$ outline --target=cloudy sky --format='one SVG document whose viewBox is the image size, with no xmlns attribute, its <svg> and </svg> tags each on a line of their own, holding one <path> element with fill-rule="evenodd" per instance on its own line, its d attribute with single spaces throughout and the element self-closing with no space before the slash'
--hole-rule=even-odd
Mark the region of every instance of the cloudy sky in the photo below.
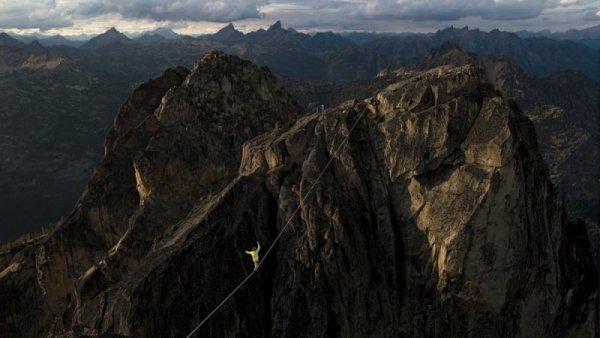
<svg viewBox="0 0 600 338">
<path fill-rule="evenodd" d="M 282 20 L 284 27 L 292 27 L 302 31 L 396 31 L 429 32 L 452 25 L 456 27 L 466 26 L 488 30 L 495 28 L 511 31 L 523 29 L 534 31 L 548 28 L 553 31 L 561 31 L 571 28 L 583 28 L 600 24 L 600 0 L 126 0 L 0 0 L 0 30 L 18 33 L 35 33 L 72 35 L 98 34 L 113 26 L 122 31 L 133 33 L 150 30 L 160 27 L 167 27 L 184 34 L 212 33 L 232 21 L 239 30 L 249 31 L 268 26 L 276 20 Z"/>
</svg>

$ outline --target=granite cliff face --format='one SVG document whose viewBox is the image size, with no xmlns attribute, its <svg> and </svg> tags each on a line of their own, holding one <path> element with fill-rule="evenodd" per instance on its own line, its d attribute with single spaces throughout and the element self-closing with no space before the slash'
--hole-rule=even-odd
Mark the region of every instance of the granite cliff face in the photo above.
<svg viewBox="0 0 600 338">
<path fill-rule="evenodd" d="M 568 71 L 545 78 L 538 78 L 527 74 L 513 61 L 490 56 L 482 56 L 464 52 L 455 45 L 448 44 L 433 51 L 422 65 L 424 69 L 446 64 L 459 65 L 473 64 L 485 69 L 487 78 L 502 93 L 503 97 L 518 102 L 524 112 L 534 123 L 538 138 L 541 154 L 549 168 L 551 180 L 566 196 L 570 211 L 574 216 L 583 218 L 590 222 L 600 224 L 600 156 L 600 137 L 599 128 L 600 104 L 598 96 L 600 84 L 575 71 Z"/>
<path fill-rule="evenodd" d="M 0 258 L 0 293 L 5 305 L 0 311 L 0 336 L 184 336 L 251 272 L 251 263 L 243 252 L 259 240 L 266 250 L 291 216 L 291 223 L 256 275 L 199 331 L 199 336 L 418 336 L 566 336 L 592 335 L 597 329 L 597 277 L 584 224 L 569 221 L 539 156 L 532 124 L 486 86 L 484 72 L 472 66 L 447 66 L 421 71 L 395 72 L 396 80 L 365 101 L 351 101 L 322 113 L 300 117 L 301 111 L 267 70 L 214 51 L 203 56 L 190 72 L 182 68 L 172 69 L 136 89 L 122 106 L 106 142 L 105 157 L 73 212 L 55 232 Z M 332 157 L 332 164 L 317 183 L 316 178 Z"/>
</svg>

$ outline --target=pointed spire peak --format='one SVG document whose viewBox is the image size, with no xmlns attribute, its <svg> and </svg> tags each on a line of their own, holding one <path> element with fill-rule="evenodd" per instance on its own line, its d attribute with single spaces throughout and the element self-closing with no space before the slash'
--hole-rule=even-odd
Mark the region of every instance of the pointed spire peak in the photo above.
<svg viewBox="0 0 600 338">
<path fill-rule="evenodd" d="M 118 37 L 117 36 L 121 38 L 125 38 L 129 39 L 121 32 L 119 31 L 114 27 L 112 27 L 98 36 Z"/>
<path fill-rule="evenodd" d="M 127 36 L 122 33 L 118 31 L 113 27 L 105 32 L 95 37 L 83 44 L 80 48 L 85 49 L 94 49 L 105 48 L 109 46 L 113 46 L 116 44 L 123 44 L 127 43 L 131 41 Z"/>
<path fill-rule="evenodd" d="M 236 29 L 234 25 L 230 22 L 229 24 L 221 29 L 221 31 L 235 31 Z"/>
<path fill-rule="evenodd" d="M 228 35 L 226 36 L 233 35 L 237 35 L 237 33 L 241 33 L 240 34 L 242 33 L 238 31 L 233 24 L 234 23 L 229 23 L 228 25 L 220 29 L 215 35 L 221 36 Z"/>
<path fill-rule="evenodd" d="M 240 40 L 243 36 L 243 33 L 237 30 L 236 29 L 232 23 L 229 23 L 228 25 L 220 29 L 219 31 L 212 35 L 211 39 L 215 39 L 219 41 L 231 43 L 229 42 L 236 42 Z"/>
<path fill-rule="evenodd" d="M 273 25 L 269 27 L 267 31 L 269 32 L 279 30 L 283 29 L 282 28 L 281 21 L 279 20 L 273 24 Z"/>
<path fill-rule="evenodd" d="M 102 34 L 99 35 L 99 36 L 111 38 L 125 39 L 129 40 L 129 38 L 123 33 L 119 31 L 114 27 L 112 27 Z"/>
</svg>

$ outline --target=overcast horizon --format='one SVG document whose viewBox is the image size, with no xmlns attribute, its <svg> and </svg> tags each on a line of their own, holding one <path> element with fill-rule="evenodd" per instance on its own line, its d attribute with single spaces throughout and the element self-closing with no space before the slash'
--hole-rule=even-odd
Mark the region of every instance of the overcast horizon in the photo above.
<svg viewBox="0 0 600 338">
<path fill-rule="evenodd" d="M 239 31 L 248 32 L 268 27 L 279 19 L 285 28 L 290 27 L 303 32 L 329 31 L 342 32 L 356 31 L 379 32 L 433 32 L 450 26 L 476 28 L 487 31 L 497 28 L 506 31 L 527 30 L 533 32 L 548 29 L 554 32 L 585 28 L 600 24 L 600 0 L 432 0 L 418 1 L 396 0 L 309 0 L 305 1 L 291 0 L 210 0 L 201 2 L 188 0 L 135 0 L 124 2 L 117 0 L 27 0 L 19 2 L 0 0 L 0 31 L 24 35 L 38 33 L 49 35 L 59 34 L 72 37 L 97 35 L 112 27 L 124 33 L 133 34 L 165 27 L 182 34 L 194 35 L 214 33 L 231 21 Z"/>
</svg>

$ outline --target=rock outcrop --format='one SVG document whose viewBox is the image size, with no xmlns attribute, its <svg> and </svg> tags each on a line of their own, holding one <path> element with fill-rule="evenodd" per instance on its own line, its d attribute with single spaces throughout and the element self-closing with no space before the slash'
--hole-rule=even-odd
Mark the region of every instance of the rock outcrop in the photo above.
<svg viewBox="0 0 600 338">
<path fill-rule="evenodd" d="M 268 71 L 232 57 L 212 51 L 201 58 L 190 72 L 176 68 L 137 88 L 121 108 L 106 142 L 105 156 L 75 210 L 56 232 L 0 259 L 0 293 L 6 306 L 0 309 L 0 334 L 10 336 L 145 336 L 178 337 L 187 335 L 253 269 L 244 251 L 260 240 L 264 254 L 286 224 L 290 223 L 257 273 L 199 330 L 199 336 L 357 337 L 416 336 L 590 336 L 597 330 L 597 276 L 584 223 L 569 222 L 539 154 L 531 122 L 506 104 L 485 81 L 484 71 L 472 66 L 444 66 L 425 71 L 396 72 L 396 81 L 363 101 L 350 101 L 322 113 L 300 117 L 300 110 Z"/>
<path fill-rule="evenodd" d="M 191 72 L 182 68 L 168 70 L 158 77 L 136 88 L 119 111 L 105 145 L 105 155 L 74 210 L 55 233 L 16 253 L 9 259 L 16 273 L 3 276 L 0 286 L 6 305 L 1 311 L 5 321 L 0 324 L 2 335 L 38 336 L 42 329 L 55 334 L 66 331 L 72 323 L 63 319 L 81 303 L 107 286 L 120 280 L 122 275 L 136 267 L 151 248 L 161 232 L 166 231 L 187 214 L 197 200 L 224 185 L 237 174 L 242 142 L 296 116 L 301 112 L 271 73 L 246 61 L 214 52 L 204 55 L 194 66 Z M 32 286 L 26 297 L 19 291 L 24 285 Z M 0 261 L 4 270 L 6 254 Z"/>
<path fill-rule="evenodd" d="M 599 98 L 600 84 L 575 71 L 568 71 L 546 78 L 536 78 L 525 73 L 514 61 L 490 56 L 482 56 L 462 51 L 456 45 L 448 44 L 432 52 L 421 66 L 426 69 L 441 65 L 460 65 L 473 64 L 485 69 L 488 80 L 500 91 L 504 98 L 518 102 L 524 113 L 535 125 L 541 154 L 549 169 L 551 180 L 567 198 L 569 209 L 573 216 L 583 218 L 590 223 L 600 224 L 600 153 L 600 134 L 598 129 L 600 112 Z"/>
<path fill-rule="evenodd" d="M 132 40 L 122 33 L 118 31 L 113 27 L 105 32 L 93 38 L 81 45 L 81 49 L 89 50 L 110 49 L 121 48 L 132 44 Z"/>
</svg>

